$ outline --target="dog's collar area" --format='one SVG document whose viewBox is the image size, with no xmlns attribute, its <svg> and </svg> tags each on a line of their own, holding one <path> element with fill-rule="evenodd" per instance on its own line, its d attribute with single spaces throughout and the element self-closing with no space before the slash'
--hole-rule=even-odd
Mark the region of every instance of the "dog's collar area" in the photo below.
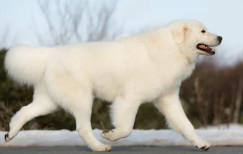
<svg viewBox="0 0 243 154">
<path fill-rule="evenodd" d="M 200 43 L 196 46 L 197 48 L 198 49 L 202 51 L 207 54 L 212 55 L 216 54 L 215 53 L 215 49 L 210 47 L 211 46 L 204 44 Z"/>
</svg>

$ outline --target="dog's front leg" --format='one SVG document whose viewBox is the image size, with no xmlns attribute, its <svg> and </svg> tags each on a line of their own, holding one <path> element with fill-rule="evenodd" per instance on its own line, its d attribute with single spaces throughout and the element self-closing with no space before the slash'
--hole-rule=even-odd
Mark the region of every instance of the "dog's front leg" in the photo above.
<svg viewBox="0 0 243 154">
<path fill-rule="evenodd" d="M 198 137 L 195 131 L 193 126 L 190 122 L 186 116 L 182 107 L 181 104 L 179 97 L 179 90 L 177 89 L 165 95 L 160 97 L 156 103 L 156 107 L 164 114 L 170 127 L 171 127 L 177 131 L 190 141 L 192 144 L 198 148 L 202 149 L 207 150 L 209 149 L 210 145 L 209 143 L 204 141 Z"/>
<path fill-rule="evenodd" d="M 111 118 L 112 122 L 115 127 L 115 129 L 107 131 L 102 131 L 104 132 L 100 135 L 104 138 L 113 141 L 126 137 L 130 135 L 132 131 L 136 115 L 138 109 L 140 104 L 140 101 L 138 101 L 135 99 L 120 97 L 118 97 L 112 105 L 111 108 Z"/>
</svg>

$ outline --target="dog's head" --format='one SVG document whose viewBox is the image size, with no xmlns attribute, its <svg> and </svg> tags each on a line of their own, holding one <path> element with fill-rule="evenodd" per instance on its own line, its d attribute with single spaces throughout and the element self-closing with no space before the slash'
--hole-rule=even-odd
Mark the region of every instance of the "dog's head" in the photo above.
<svg viewBox="0 0 243 154">
<path fill-rule="evenodd" d="M 222 37 L 211 33 L 209 32 L 208 31 L 204 25 L 198 22 L 192 21 L 178 21 L 174 22 L 170 25 L 172 36 L 174 40 L 180 47 L 183 52 L 191 52 L 199 54 L 210 55 L 214 55 L 215 53 L 215 49 L 211 47 L 213 47 L 219 45 L 222 41 Z M 189 51 L 184 51 L 186 50 L 191 50 Z"/>
</svg>

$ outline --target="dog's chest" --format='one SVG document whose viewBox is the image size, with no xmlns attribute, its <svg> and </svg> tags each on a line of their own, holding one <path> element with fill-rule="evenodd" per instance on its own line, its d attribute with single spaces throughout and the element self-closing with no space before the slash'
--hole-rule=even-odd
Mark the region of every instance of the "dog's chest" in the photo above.
<svg viewBox="0 0 243 154">
<path fill-rule="evenodd" d="M 169 89 L 175 88 L 180 86 L 181 82 L 190 76 L 195 66 L 196 65 L 193 64 L 189 65 L 180 65 L 168 67 L 167 69 L 161 71 L 160 75 L 161 77 L 160 83 L 162 88 L 162 91 L 167 91 Z"/>
</svg>

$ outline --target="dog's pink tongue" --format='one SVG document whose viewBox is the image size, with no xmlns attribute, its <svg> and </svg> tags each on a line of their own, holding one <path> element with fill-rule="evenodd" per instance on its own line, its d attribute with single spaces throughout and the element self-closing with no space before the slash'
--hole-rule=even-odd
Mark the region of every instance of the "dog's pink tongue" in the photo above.
<svg viewBox="0 0 243 154">
<path fill-rule="evenodd" d="M 206 49 L 208 48 L 204 45 L 199 45 L 199 48 Z"/>
</svg>

